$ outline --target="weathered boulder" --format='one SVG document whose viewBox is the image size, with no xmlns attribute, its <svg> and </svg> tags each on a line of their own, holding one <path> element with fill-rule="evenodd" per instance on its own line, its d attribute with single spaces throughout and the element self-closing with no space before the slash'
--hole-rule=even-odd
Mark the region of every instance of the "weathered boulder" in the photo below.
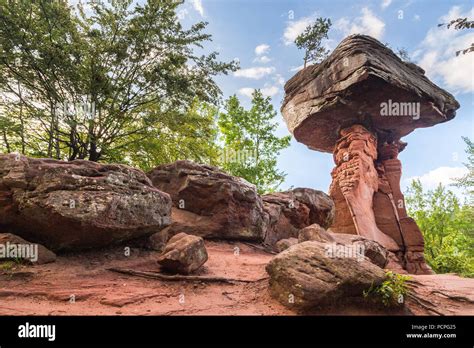
<svg viewBox="0 0 474 348">
<path fill-rule="evenodd" d="M 103 164 L 81 160 L 67 162 L 49 159 L 37 159 L 12 154 L 0 156 L 0 226 L 35 243 L 40 243 L 53 250 L 79 249 L 100 247 L 152 234 L 159 231 L 170 223 L 171 200 L 169 195 L 156 189 L 142 171 L 123 165 Z"/>
<path fill-rule="evenodd" d="M 306 241 L 332 242 L 336 242 L 332 234 L 328 232 L 318 224 L 313 224 L 300 230 L 298 234 L 298 240 L 300 243 Z"/>
<path fill-rule="evenodd" d="M 286 306 L 298 310 L 307 310 L 315 307 L 336 304 L 342 301 L 346 303 L 354 299 L 362 299 L 363 291 L 369 289 L 373 285 L 377 286 L 385 280 L 385 272 L 379 267 L 371 263 L 365 258 L 341 257 L 328 257 L 327 245 L 316 241 L 308 241 L 293 246 L 274 257 L 266 266 L 266 270 L 270 277 L 270 291 L 273 297 Z"/>
<path fill-rule="evenodd" d="M 170 227 L 168 232 L 170 236 L 182 232 L 208 238 L 213 238 L 243 240 L 262 240 L 266 225 L 262 201 L 256 190 L 255 186 L 240 178 L 229 175 L 215 167 L 197 164 L 190 161 L 178 161 L 171 164 L 158 166 L 147 174 L 155 187 L 170 194 L 174 206 L 172 216 L 173 223 Z"/>
<path fill-rule="evenodd" d="M 401 164 L 397 156 L 407 145 L 399 139 L 419 128 L 429 127 L 453 119 L 459 104 L 452 95 L 437 86 L 427 79 L 422 69 L 411 63 L 403 62 L 395 53 L 375 39 L 362 35 L 352 35 L 342 41 L 329 57 L 319 64 L 308 67 L 297 73 L 285 86 L 285 98 L 282 108 L 282 114 L 295 138 L 312 149 L 325 152 L 332 152 L 336 166 L 332 172 L 332 181 L 329 193 L 335 204 L 336 215 L 331 230 L 337 233 L 346 233 L 360 235 L 379 243 L 395 255 L 402 267 L 412 273 L 421 274 L 432 273 L 423 258 L 423 237 L 415 221 L 407 216 L 403 197 L 400 188 Z"/>
<path fill-rule="evenodd" d="M 183 233 L 178 233 L 169 240 L 157 261 L 161 266 L 164 269 L 170 272 L 176 273 L 189 274 L 199 269 L 208 259 L 208 255 L 204 244 L 204 240 L 200 237 Z"/>
<path fill-rule="evenodd" d="M 296 244 L 298 244 L 298 239 L 294 238 L 289 238 L 285 239 L 282 239 L 277 242 L 276 241 L 275 248 L 277 252 L 281 252 Z"/>
<path fill-rule="evenodd" d="M 351 245 L 357 247 L 363 254 L 366 257 L 373 263 L 378 266 L 382 268 L 386 267 L 389 259 L 389 251 L 377 242 L 358 235 L 336 233 L 331 235 L 331 237 L 334 238 L 334 243 L 338 244 L 347 245 Z"/>
<path fill-rule="evenodd" d="M 20 237 L 10 233 L 0 233 L 0 262 L 6 260 L 21 260 L 26 261 L 34 265 L 39 265 L 54 262 L 56 259 L 56 255 L 41 244 L 37 244 L 29 242 Z"/>
<path fill-rule="evenodd" d="M 299 230 L 312 224 L 316 223 L 326 228 L 332 224 L 334 213 L 334 205 L 331 198 L 323 192 L 307 188 L 298 188 L 288 191 L 269 194 L 262 196 L 265 211 L 268 216 L 268 224 L 265 236 L 264 243 L 268 245 L 273 246 L 279 239 L 294 238 L 298 238 L 298 234 Z"/>
<path fill-rule="evenodd" d="M 331 229 L 327 231 L 317 224 L 313 224 L 300 230 L 298 237 L 298 242 L 311 241 L 317 241 L 319 242 L 333 245 L 337 247 L 338 245 L 352 247 L 366 257 L 373 263 L 379 267 L 383 268 L 387 265 L 389 256 L 389 251 L 375 241 L 371 240 L 359 235 L 338 233 L 332 233 Z"/>
</svg>

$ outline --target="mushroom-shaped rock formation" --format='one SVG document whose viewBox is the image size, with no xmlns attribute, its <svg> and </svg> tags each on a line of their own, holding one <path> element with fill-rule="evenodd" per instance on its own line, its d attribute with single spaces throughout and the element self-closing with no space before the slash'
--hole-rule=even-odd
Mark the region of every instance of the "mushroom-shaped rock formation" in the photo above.
<svg viewBox="0 0 474 348">
<path fill-rule="evenodd" d="M 404 62 L 388 48 L 372 37 L 361 35 L 352 35 L 343 40 L 330 56 L 318 65 L 310 66 L 300 71 L 286 83 L 282 113 L 289 129 L 297 140 L 312 149 L 325 152 L 332 152 L 336 166 L 332 172 L 333 180 L 330 189 L 330 195 L 335 202 L 336 214 L 331 232 L 358 234 L 378 242 L 396 254 L 403 267 L 410 273 L 423 274 L 431 272 L 423 257 L 423 237 L 414 220 L 407 216 L 403 195 L 400 189 L 401 164 L 397 157 L 407 144 L 399 140 L 417 128 L 429 127 L 452 119 L 459 105 L 452 95 L 438 87 L 426 78 L 422 69 L 411 63 Z"/>
</svg>

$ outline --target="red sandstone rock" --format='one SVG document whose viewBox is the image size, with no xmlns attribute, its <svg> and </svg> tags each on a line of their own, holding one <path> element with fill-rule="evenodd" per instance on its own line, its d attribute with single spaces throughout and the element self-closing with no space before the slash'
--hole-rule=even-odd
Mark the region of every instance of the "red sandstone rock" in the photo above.
<svg viewBox="0 0 474 348">
<path fill-rule="evenodd" d="M 161 267 L 170 272 L 176 273 L 189 274 L 199 269 L 208 259 L 208 255 L 204 244 L 204 240 L 201 237 L 190 235 L 183 233 L 178 233 L 169 240 L 157 261 L 161 266 Z"/>
<path fill-rule="evenodd" d="M 332 173 L 333 181 L 330 188 L 330 194 L 336 205 L 336 218 L 331 228 L 332 232 L 357 234 L 378 242 L 389 250 L 396 251 L 400 248 L 394 240 L 379 230 L 376 224 L 373 208 L 373 194 L 378 191 L 378 175 L 373 163 L 377 157 L 377 147 L 376 138 L 362 126 L 355 125 L 341 131 L 341 137 L 337 142 L 334 154 L 336 166 Z"/>
<path fill-rule="evenodd" d="M 208 238 L 214 238 L 248 240 L 263 240 L 265 228 L 265 216 L 262 201 L 256 190 L 255 186 L 240 178 L 229 175 L 215 167 L 199 164 L 189 161 L 178 161 L 171 164 L 159 166 L 147 174 L 154 186 L 163 191 L 169 193 L 173 201 L 173 223 L 168 231 L 170 236 L 182 232 Z"/>
<path fill-rule="evenodd" d="M 300 243 L 306 241 L 311 241 L 309 240 L 324 242 L 335 242 L 334 234 L 328 232 L 318 224 L 313 224 L 300 230 L 298 234 L 298 240 Z"/>
<path fill-rule="evenodd" d="M 407 216 L 403 195 L 400 189 L 401 164 L 397 156 L 407 145 L 399 140 L 417 128 L 432 126 L 452 119 L 459 105 L 452 95 L 433 84 L 424 75 L 424 71 L 413 64 L 403 62 L 389 49 L 373 38 L 361 35 L 354 35 L 343 40 L 330 56 L 320 64 L 308 67 L 297 74 L 285 85 L 285 98 L 282 108 L 282 113 L 290 130 L 297 140 L 316 150 L 333 153 L 336 166 L 333 171 L 330 192 L 336 207 L 334 223 L 331 227 L 332 232 L 357 234 L 378 242 L 392 252 L 391 265 L 397 260 L 409 273 L 421 274 L 432 273 L 423 258 L 423 237 L 415 221 Z"/>
<path fill-rule="evenodd" d="M 170 194 L 173 200 L 172 217 L 172 225 L 152 237 L 147 245 L 153 249 L 160 249 L 167 238 L 181 232 L 209 239 L 226 239 L 263 241 L 266 245 L 274 247 L 276 242 L 282 239 L 297 238 L 299 230 L 314 223 L 327 227 L 332 223 L 334 212 L 334 205 L 330 197 L 321 191 L 304 188 L 298 188 L 284 192 L 278 192 L 261 196 L 257 192 L 254 186 L 242 179 L 225 173 L 215 167 L 197 164 L 190 161 L 178 161 L 171 164 L 157 167 L 148 174 L 156 187 Z"/>
<path fill-rule="evenodd" d="M 381 245 L 375 241 L 366 238 L 358 235 L 341 233 L 332 233 L 331 230 L 327 231 L 316 224 L 314 224 L 300 230 L 298 240 L 301 243 L 307 241 L 315 241 L 329 245 L 340 245 L 348 247 L 356 247 L 356 250 L 368 258 L 374 264 L 382 268 L 386 266 L 389 260 L 389 252 Z"/>
<path fill-rule="evenodd" d="M 295 310 L 307 310 L 319 306 L 326 306 L 343 301 L 349 303 L 353 300 L 362 298 L 363 291 L 368 289 L 373 285 L 377 286 L 385 280 L 385 272 L 366 258 L 359 259 L 350 257 L 333 257 L 327 253 L 326 244 L 315 241 L 307 241 L 293 246 L 274 257 L 266 266 L 266 270 L 270 277 L 270 291 L 273 297 L 286 306 Z"/>
<path fill-rule="evenodd" d="M 34 243 L 40 243 L 52 250 L 57 250 L 95 248 L 150 235 L 159 231 L 170 223 L 171 200 L 169 195 L 156 189 L 142 171 L 124 165 L 104 164 L 81 160 L 67 162 L 49 159 L 36 159 L 13 155 L 0 155 L 0 226 Z"/>
<path fill-rule="evenodd" d="M 280 239 L 297 238 L 300 229 L 313 224 L 319 224 L 325 228 L 331 226 L 334 216 L 334 205 L 330 197 L 326 194 L 320 191 L 306 188 L 298 188 L 288 191 L 269 194 L 262 196 L 265 211 L 268 216 L 268 222 L 264 242 L 266 244 L 272 246 Z"/>
<path fill-rule="evenodd" d="M 419 128 L 429 127 L 452 119 L 459 105 L 452 95 L 433 84 L 424 74 L 422 69 L 411 63 L 405 63 L 390 49 L 372 37 L 361 35 L 351 35 L 342 41 L 326 60 L 317 65 L 310 66 L 300 71 L 285 84 L 285 97 L 282 107 L 282 113 L 290 131 L 298 141 L 317 151 L 332 152 L 339 137 L 339 130 L 358 123 L 378 135 L 380 143 L 395 141 Z M 390 101 L 395 102 L 420 102 L 420 117 L 381 116 L 381 104 Z"/>
</svg>

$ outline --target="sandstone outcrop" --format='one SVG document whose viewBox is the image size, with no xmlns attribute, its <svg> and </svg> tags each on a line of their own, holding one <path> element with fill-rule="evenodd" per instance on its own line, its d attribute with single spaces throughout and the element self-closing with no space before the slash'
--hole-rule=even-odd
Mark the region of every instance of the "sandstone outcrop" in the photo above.
<svg viewBox="0 0 474 348">
<path fill-rule="evenodd" d="M 169 240 L 157 261 L 164 270 L 175 273 L 189 274 L 199 269 L 208 259 L 208 255 L 204 243 L 204 241 L 201 237 L 190 235 L 183 233 L 178 233 Z"/>
<path fill-rule="evenodd" d="M 268 216 L 268 224 L 265 235 L 264 243 L 268 245 L 273 246 L 279 239 L 298 238 L 299 230 L 305 227 L 316 223 L 326 228 L 332 224 L 334 216 L 334 205 L 332 199 L 326 194 L 320 191 L 307 188 L 297 188 L 292 190 L 264 195 L 262 197 L 265 211 Z"/>
<path fill-rule="evenodd" d="M 261 241 L 264 236 L 266 223 L 262 200 L 258 194 L 255 186 L 240 178 L 229 175 L 215 167 L 199 164 L 189 161 L 179 161 L 169 164 L 160 166 L 147 173 L 154 186 L 163 191 L 169 193 L 173 201 L 172 224 L 167 232 L 171 236 L 180 232 L 208 238 Z"/>
<path fill-rule="evenodd" d="M 342 302 L 347 303 L 355 299 L 360 300 L 363 296 L 363 291 L 369 289 L 372 285 L 377 286 L 385 280 L 385 272 L 365 258 L 360 259 L 348 257 L 332 257 L 328 255 L 326 244 L 315 241 L 308 241 L 293 246 L 274 257 L 265 268 L 270 276 L 270 291 L 273 297 L 287 307 L 297 310 L 308 310 L 315 307 L 336 304 Z"/>
<path fill-rule="evenodd" d="M 162 192 L 155 188 L 143 172 L 123 165 L 103 164 L 80 160 L 68 162 L 46 159 L 37 159 L 12 154 L 0 156 L 0 227 L 35 243 L 40 243 L 53 251 L 101 247 L 155 233 L 170 224 L 171 199 L 168 194 Z"/>
<path fill-rule="evenodd" d="M 391 237 L 380 231 L 377 225 L 373 208 L 373 196 L 378 190 L 378 174 L 373 163 L 377 158 L 377 144 L 375 136 L 360 125 L 355 125 L 346 129 L 341 130 L 341 137 L 334 148 L 334 158 L 336 166 L 331 174 L 333 179 L 329 192 L 336 205 L 336 217 L 331 230 L 340 233 L 358 234 L 378 242 L 391 251 L 397 251 L 400 247 Z"/>
<path fill-rule="evenodd" d="M 418 128 L 428 127 L 453 119 L 459 105 L 452 95 L 436 86 L 425 77 L 422 69 L 411 63 L 404 63 L 388 48 L 373 38 L 362 35 L 353 35 L 342 41 L 329 57 L 319 64 L 308 67 L 295 75 L 285 86 L 286 95 L 282 108 L 282 113 L 290 130 L 297 140 L 316 150 L 333 153 L 336 166 L 332 172 L 332 181 L 329 194 L 334 200 L 336 213 L 331 232 L 356 234 L 378 242 L 394 254 L 400 265 L 410 273 L 423 274 L 432 273 L 423 258 L 423 237 L 414 220 L 407 216 L 403 195 L 400 189 L 401 164 L 397 157 L 406 145 L 399 139 Z"/>
</svg>

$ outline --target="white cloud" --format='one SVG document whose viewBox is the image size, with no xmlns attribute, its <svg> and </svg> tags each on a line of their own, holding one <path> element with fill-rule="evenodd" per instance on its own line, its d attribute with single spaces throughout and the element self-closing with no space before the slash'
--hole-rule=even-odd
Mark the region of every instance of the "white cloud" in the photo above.
<svg viewBox="0 0 474 348">
<path fill-rule="evenodd" d="M 280 88 L 277 86 L 265 86 L 265 87 L 261 89 L 263 95 L 266 96 L 272 97 L 279 93 L 280 92 Z"/>
<path fill-rule="evenodd" d="M 387 8 L 391 4 L 392 0 L 382 0 L 381 7 L 383 9 Z"/>
<path fill-rule="evenodd" d="M 289 21 L 284 31 L 283 37 L 283 41 L 285 45 L 289 45 L 293 44 L 297 36 L 301 34 L 306 28 L 308 26 L 312 24 L 314 20 L 314 16 L 309 16 L 311 17 L 304 17 L 300 19 L 297 21 Z"/>
<path fill-rule="evenodd" d="M 256 46 L 255 50 L 256 58 L 252 61 L 255 62 L 265 64 L 269 63 L 271 60 L 272 59 L 265 54 L 268 53 L 270 49 L 270 46 L 266 44 L 261 44 L 257 46 Z"/>
<path fill-rule="evenodd" d="M 361 16 L 357 17 L 350 21 L 346 16 L 336 21 L 335 26 L 334 24 L 335 29 L 342 31 L 345 36 L 352 34 L 366 34 L 376 38 L 380 40 L 384 33 L 385 27 L 385 23 L 380 19 L 373 14 L 371 10 L 364 6 L 361 11 Z"/>
<path fill-rule="evenodd" d="M 285 80 L 283 76 L 279 74 L 276 74 L 274 78 L 274 80 L 278 85 L 283 86 L 284 86 L 285 82 Z"/>
<path fill-rule="evenodd" d="M 252 97 L 252 93 L 253 93 L 255 89 L 253 88 L 247 87 L 243 87 L 245 88 L 240 88 L 238 91 L 239 94 L 246 96 L 250 98 Z"/>
<path fill-rule="evenodd" d="M 265 85 L 264 87 L 260 89 L 262 93 L 265 97 L 272 97 L 279 93 L 281 89 L 277 86 L 269 85 Z M 238 89 L 239 94 L 252 98 L 252 94 L 255 90 L 254 88 L 246 87 Z"/>
<path fill-rule="evenodd" d="M 255 54 L 258 56 L 266 54 L 270 50 L 270 46 L 266 44 L 261 44 L 257 46 L 256 46 L 255 50 Z"/>
<path fill-rule="evenodd" d="M 420 15 L 416 14 L 413 16 L 413 19 L 416 21 L 420 21 L 421 18 Z"/>
<path fill-rule="evenodd" d="M 254 62 L 265 64 L 269 63 L 272 59 L 265 55 L 261 56 L 257 56 L 253 61 Z"/>
<path fill-rule="evenodd" d="M 474 41 L 474 33 L 470 31 L 449 29 L 442 27 L 433 26 L 428 32 L 422 42 L 412 56 L 425 71 L 428 77 L 433 80 L 438 79 L 442 81 L 446 88 L 455 93 L 472 93 L 474 90 L 474 66 L 471 53 L 456 55 L 456 51 L 468 48 Z M 462 17 L 472 18 L 474 15 L 474 7 L 465 13 L 462 13 L 459 6 L 452 7 L 447 15 L 440 18 L 438 23 L 446 23 L 454 19 Z"/>
<path fill-rule="evenodd" d="M 193 7 L 201 16 L 204 16 L 204 9 L 202 4 L 202 0 L 191 0 Z"/>
<path fill-rule="evenodd" d="M 426 173 L 421 176 L 416 176 L 405 179 L 404 181 L 407 186 L 413 181 L 411 180 L 419 179 L 424 187 L 427 189 L 435 189 L 438 185 L 440 183 L 446 186 L 451 184 L 455 181 L 452 179 L 458 178 L 464 175 L 468 172 L 467 168 L 463 167 L 449 167 L 443 166 L 430 171 Z"/>
<path fill-rule="evenodd" d="M 271 74 L 275 71 L 275 67 L 251 67 L 253 68 L 241 69 L 234 72 L 234 76 L 239 77 L 254 79 L 260 79 L 267 75 Z"/>
</svg>

